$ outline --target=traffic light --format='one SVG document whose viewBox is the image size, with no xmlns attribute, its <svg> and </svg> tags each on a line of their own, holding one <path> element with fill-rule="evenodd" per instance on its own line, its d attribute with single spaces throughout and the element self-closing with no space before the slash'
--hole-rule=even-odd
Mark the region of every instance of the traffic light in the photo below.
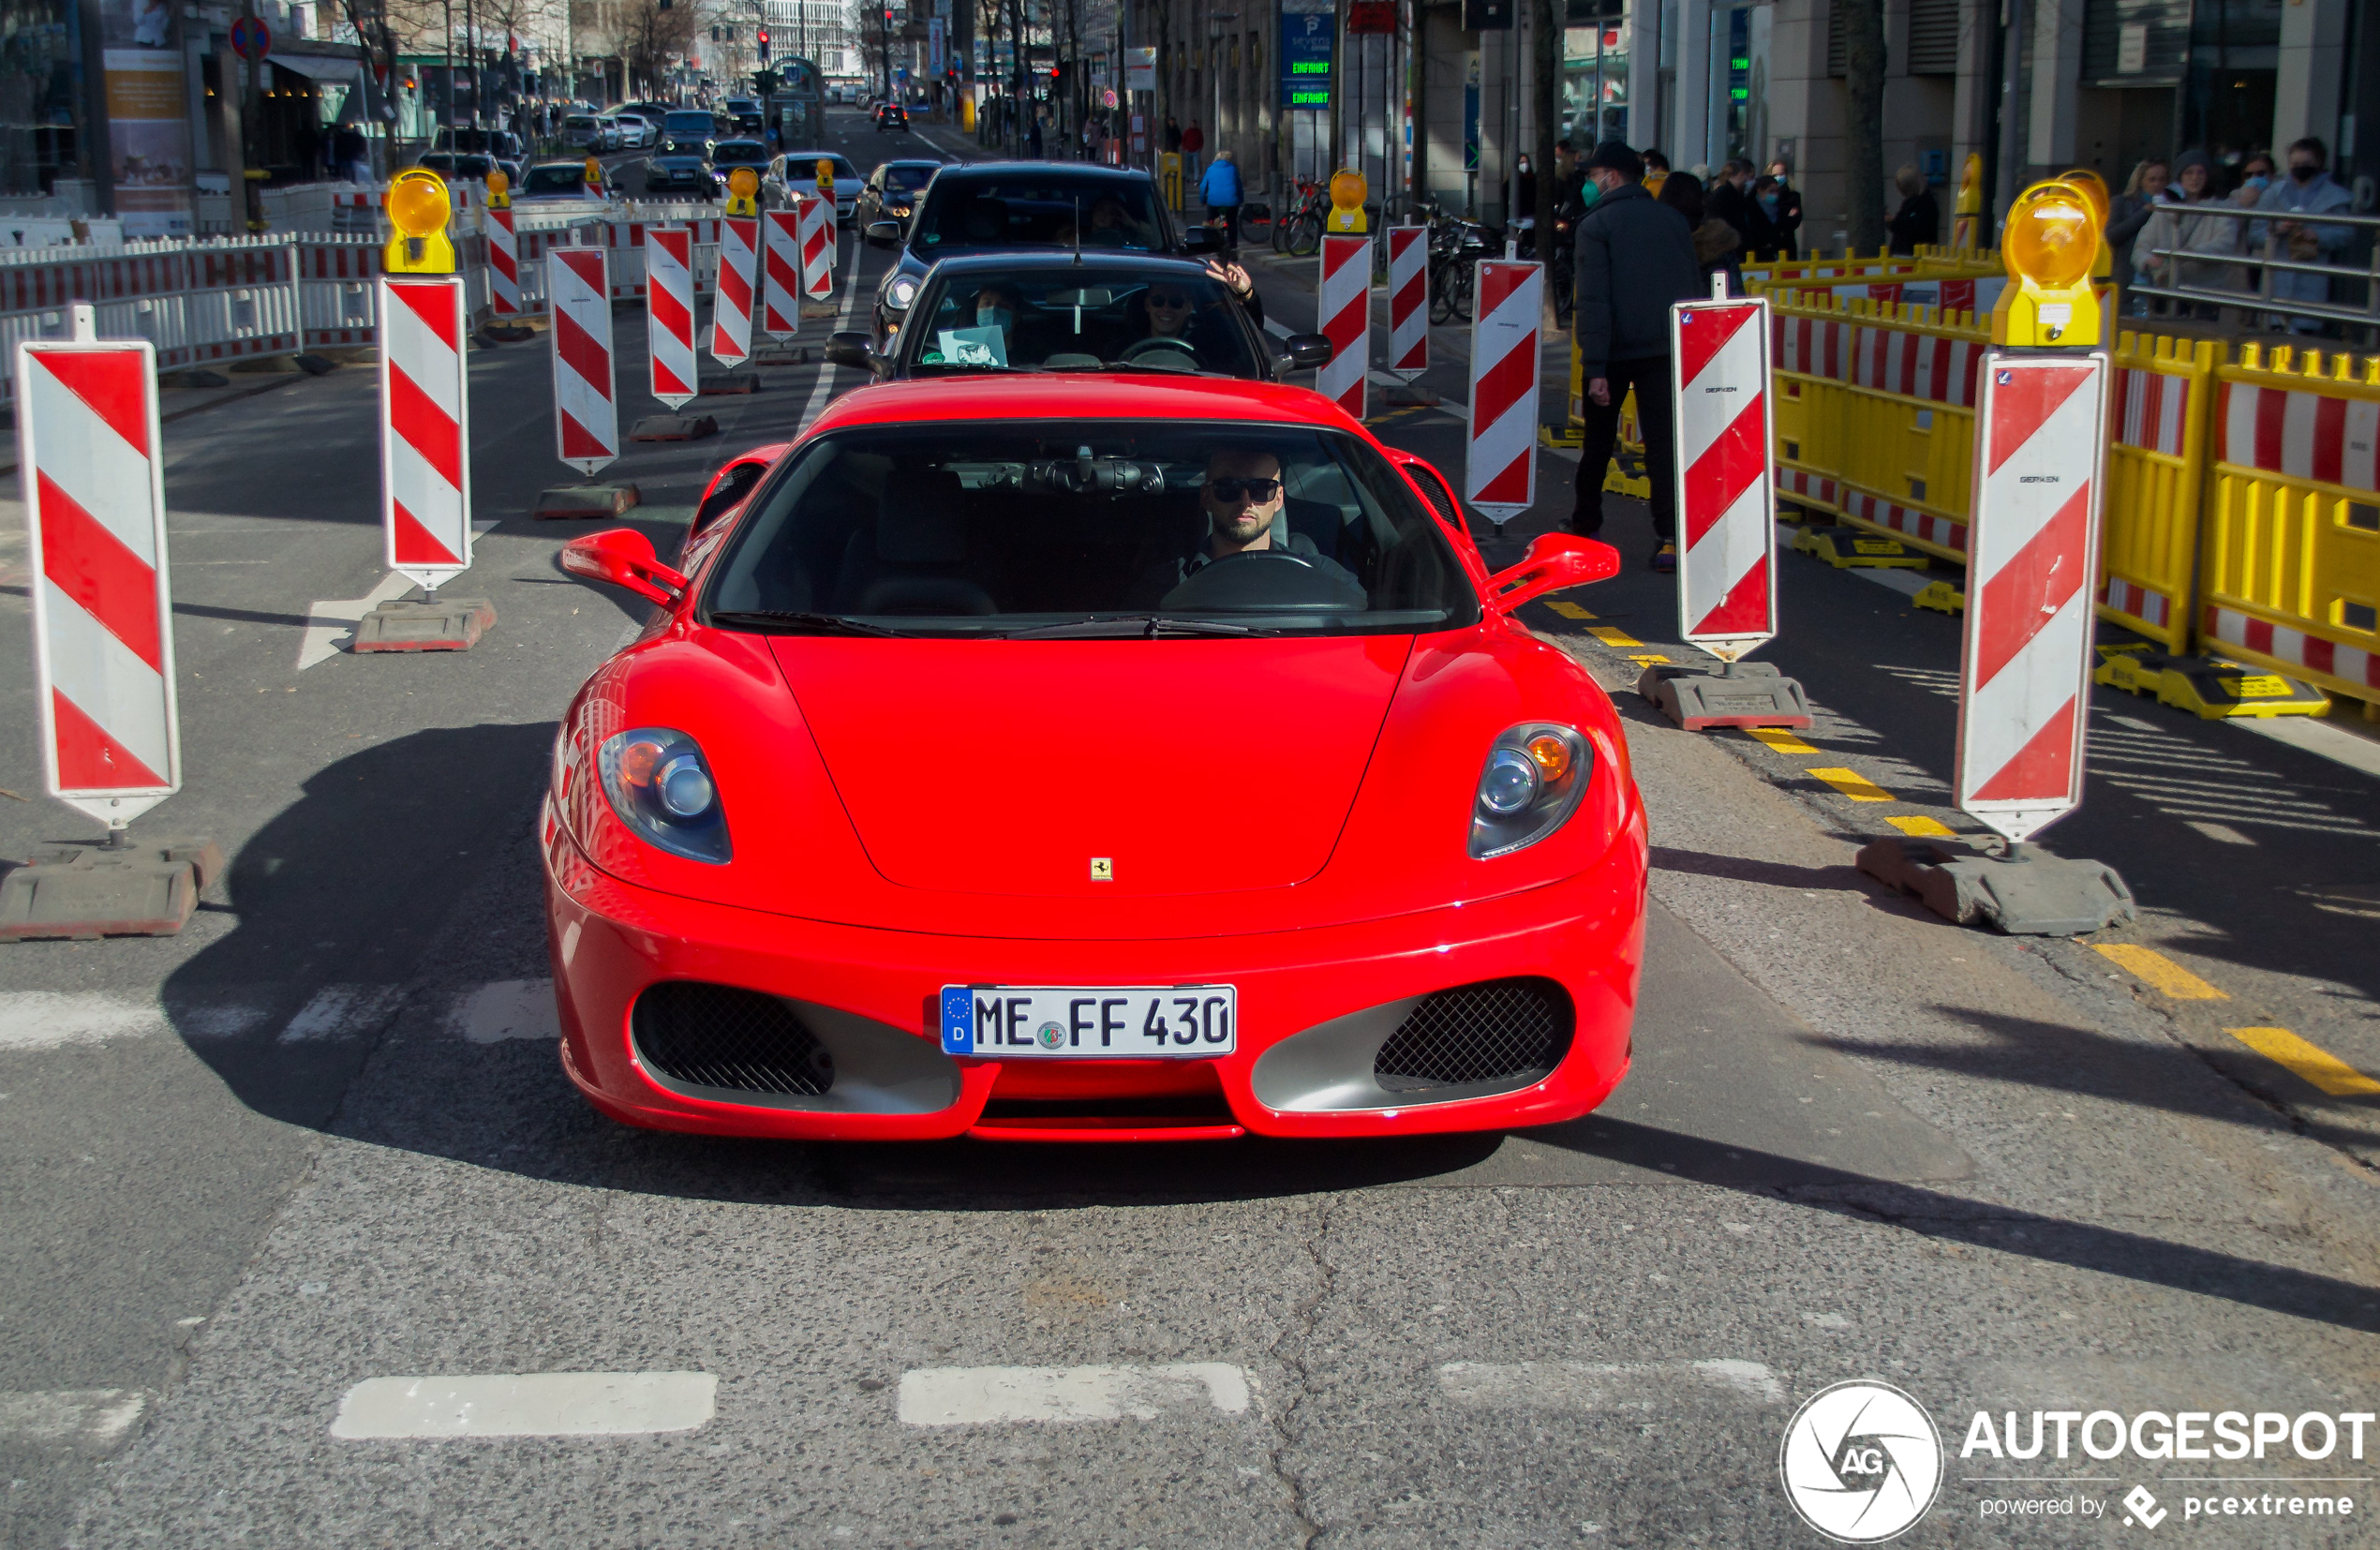
<svg viewBox="0 0 2380 1550">
<path fill-rule="evenodd" d="M 764 65 L 768 61 L 770 54 L 770 34 L 765 26 L 758 30 L 757 37 L 758 57 Z"/>
</svg>

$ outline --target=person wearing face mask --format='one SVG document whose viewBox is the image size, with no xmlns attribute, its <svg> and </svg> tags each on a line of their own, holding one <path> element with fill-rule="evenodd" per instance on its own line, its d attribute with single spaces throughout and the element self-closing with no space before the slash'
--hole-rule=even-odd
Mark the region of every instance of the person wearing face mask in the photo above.
<svg viewBox="0 0 2380 1550">
<path fill-rule="evenodd" d="M 2310 137 L 2295 142 L 2286 151 L 2287 175 L 2263 191 L 2257 202 L 2258 210 L 2309 214 L 2349 210 L 2353 196 L 2327 173 L 2327 148 L 2321 140 Z M 2300 263 L 2341 264 L 2353 239 L 2353 228 L 2292 219 L 2250 222 L 2249 245 L 2256 254 L 2273 253 Z M 2269 295 L 2319 305 L 2330 301 L 2330 279 L 2328 276 L 2276 269 L 2268 275 Z M 2286 325 L 2295 333 L 2323 333 L 2328 325 L 2315 318 L 2294 318 Z"/>
<path fill-rule="evenodd" d="M 2193 150 L 2177 158 L 2177 178 L 2166 201 L 2153 213 L 2135 248 L 2136 261 L 2152 284 L 2201 291 L 2234 291 L 2239 288 L 2238 264 L 2195 255 L 2236 255 L 2241 251 L 2241 222 L 2219 215 L 2193 216 L 2184 213 L 2189 206 L 2219 203 L 2214 194 L 2212 163 L 2204 152 Z M 2220 305 L 2203 300 L 2178 304 L 2180 314 L 2210 320 L 2221 314 Z"/>
<path fill-rule="evenodd" d="M 1790 182 L 1790 169 L 1783 159 L 1771 162 L 1767 175 L 1773 182 L 1777 207 L 1773 218 L 1780 254 L 1785 260 L 1798 258 L 1798 234 L 1803 223 L 1802 197 Z"/>
</svg>

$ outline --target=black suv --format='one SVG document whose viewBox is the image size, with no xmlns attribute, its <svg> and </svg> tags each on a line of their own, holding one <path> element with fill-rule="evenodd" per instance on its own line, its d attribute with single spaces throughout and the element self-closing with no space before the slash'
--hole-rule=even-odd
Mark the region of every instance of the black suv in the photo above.
<svg viewBox="0 0 2380 1550">
<path fill-rule="evenodd" d="M 971 253 L 1070 251 L 1078 246 L 1085 254 L 1133 252 L 1197 257 L 1221 253 L 1221 233 L 1202 226 L 1177 229 L 1148 171 L 1074 164 L 1019 161 L 945 166 L 938 171 L 905 232 L 897 220 L 871 221 L 863 233 L 870 246 L 899 249 L 899 256 L 878 285 L 873 303 L 872 333 L 880 347 L 897 332 L 929 268 L 941 259 Z"/>
</svg>

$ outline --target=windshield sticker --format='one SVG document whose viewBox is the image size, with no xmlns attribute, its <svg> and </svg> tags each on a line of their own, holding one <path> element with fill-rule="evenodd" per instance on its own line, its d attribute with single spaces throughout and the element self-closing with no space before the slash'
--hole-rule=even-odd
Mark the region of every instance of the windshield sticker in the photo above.
<svg viewBox="0 0 2380 1550">
<path fill-rule="evenodd" d="M 1004 367 L 1008 365 L 1004 329 L 997 326 L 977 327 L 938 330 L 937 341 L 944 359 L 952 364 Z"/>
</svg>

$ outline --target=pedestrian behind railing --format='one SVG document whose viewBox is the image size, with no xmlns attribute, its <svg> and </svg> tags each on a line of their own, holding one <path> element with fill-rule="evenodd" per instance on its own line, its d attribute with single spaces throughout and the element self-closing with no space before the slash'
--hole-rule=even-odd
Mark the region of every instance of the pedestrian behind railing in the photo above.
<svg viewBox="0 0 2380 1550">
<path fill-rule="evenodd" d="M 2239 312 L 2249 326 L 2310 333 L 2333 323 L 2380 335 L 2380 245 L 2372 241 L 2380 231 L 2380 216 L 2330 212 L 2302 218 L 2271 209 L 2210 201 L 2174 207 L 2173 214 L 2194 225 L 2186 233 L 2176 220 L 2164 228 L 2173 235 L 2164 236 L 2156 223 L 2144 232 L 2136 254 L 2173 263 L 2178 273 L 2167 283 L 2128 285 L 2127 294 L 2219 313 L 2228 308 Z M 2349 245 L 2359 236 L 2373 251 L 2361 264 L 2324 262 L 2298 256 L 2309 244 L 2291 240 L 2303 233 L 2319 245 L 2327 229 L 2349 232 Z M 2210 250 L 2203 242 L 2212 240 L 2209 223 L 2223 223 L 2238 231 L 2237 245 Z M 2295 288 L 2284 276 L 2319 278 L 2322 295 L 2290 294 Z M 2209 271 L 2246 272 L 2238 286 L 2199 282 Z M 2351 292 L 2359 286 L 2360 306 Z"/>
</svg>

